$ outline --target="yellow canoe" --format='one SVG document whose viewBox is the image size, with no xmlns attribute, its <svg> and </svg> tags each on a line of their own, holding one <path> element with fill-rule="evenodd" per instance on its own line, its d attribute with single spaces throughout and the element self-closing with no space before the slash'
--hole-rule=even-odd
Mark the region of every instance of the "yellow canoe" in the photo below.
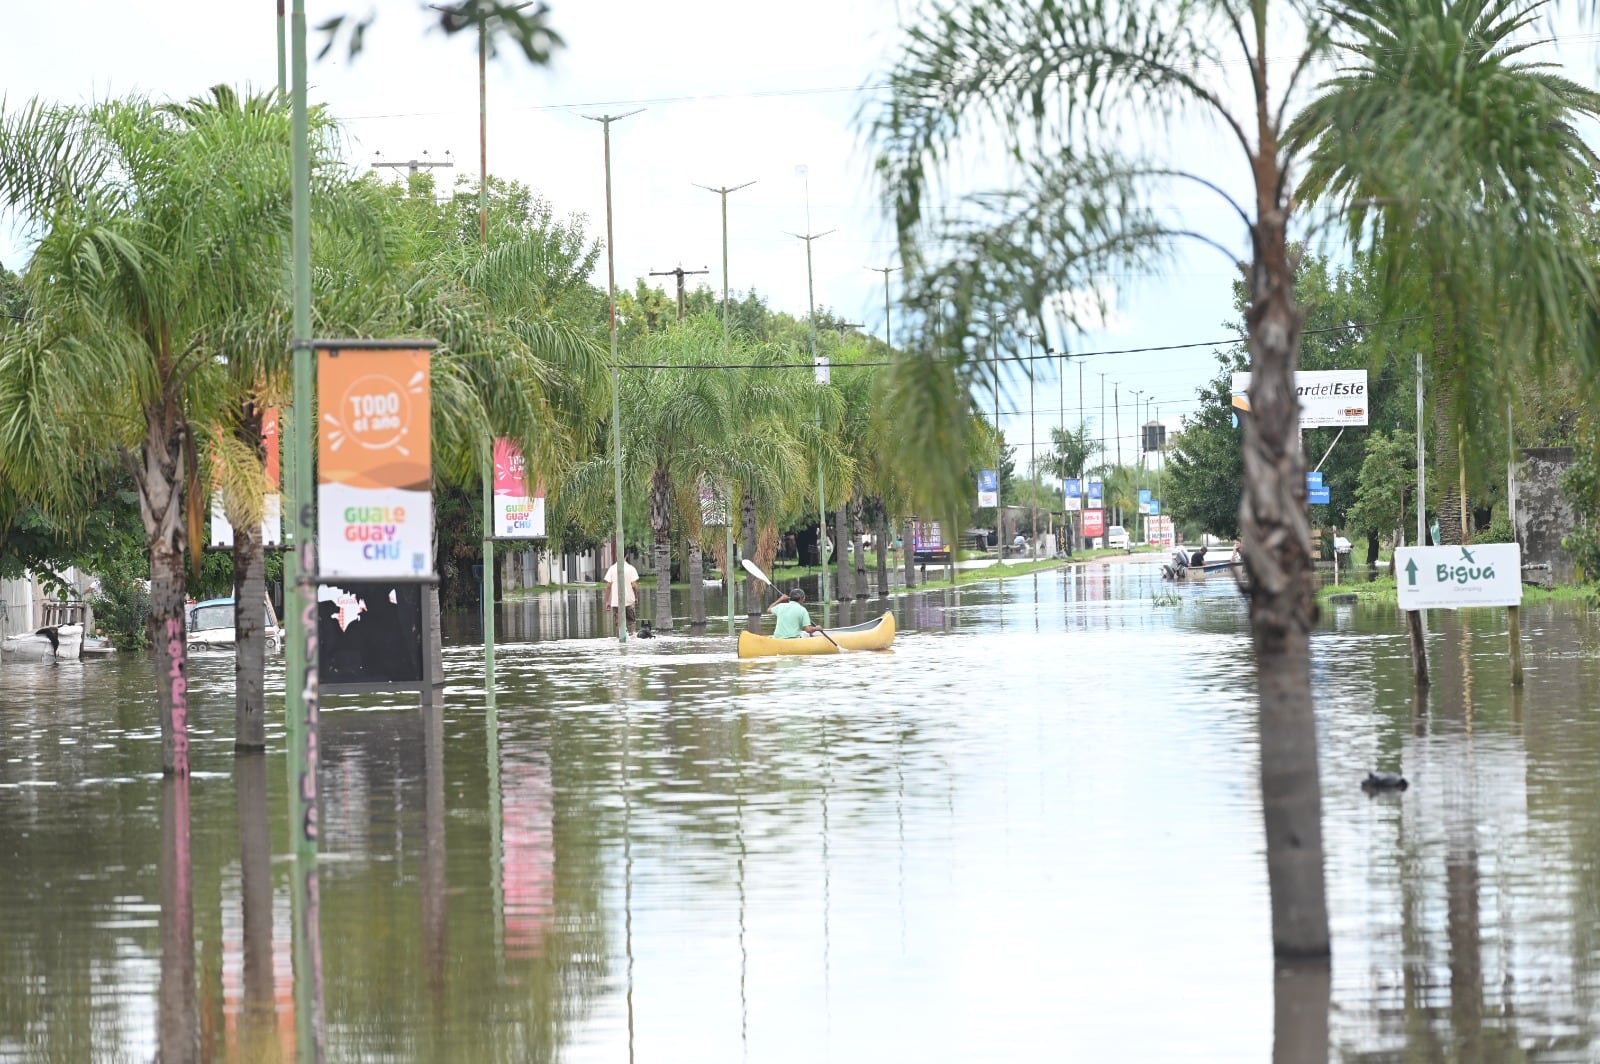
<svg viewBox="0 0 1600 1064">
<path fill-rule="evenodd" d="M 865 651 L 889 649 L 897 632 L 893 613 L 886 611 L 879 619 L 851 627 L 826 630 L 834 642 L 817 635 L 792 639 L 779 639 L 745 630 L 740 631 L 738 638 L 738 657 L 743 658 L 779 655 L 800 655 L 839 654 L 840 648 L 851 651 L 861 650 Z"/>
</svg>

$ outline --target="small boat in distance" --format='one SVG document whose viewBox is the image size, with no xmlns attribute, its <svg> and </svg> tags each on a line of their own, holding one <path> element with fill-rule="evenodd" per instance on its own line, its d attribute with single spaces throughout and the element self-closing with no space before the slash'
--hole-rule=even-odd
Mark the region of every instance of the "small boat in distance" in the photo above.
<svg viewBox="0 0 1600 1064">
<path fill-rule="evenodd" d="M 885 650 L 892 644 L 896 631 L 895 621 L 892 612 L 886 611 L 880 618 L 860 625 L 826 630 L 833 642 L 819 635 L 789 639 L 779 639 L 745 630 L 738 633 L 737 656 L 743 658 L 783 655 L 815 655 L 838 654 L 843 650 Z"/>
<path fill-rule="evenodd" d="M 1236 552 L 1226 556 L 1208 559 L 1206 546 L 1187 548 L 1181 546 L 1174 550 L 1169 561 L 1163 564 L 1161 572 L 1164 579 L 1175 580 L 1183 579 L 1191 574 L 1204 574 L 1239 568 L 1243 565 Z"/>
</svg>

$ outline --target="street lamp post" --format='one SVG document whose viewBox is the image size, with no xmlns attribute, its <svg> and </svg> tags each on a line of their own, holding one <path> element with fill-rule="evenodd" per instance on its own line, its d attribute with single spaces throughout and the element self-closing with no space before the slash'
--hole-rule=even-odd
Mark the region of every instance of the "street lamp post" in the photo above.
<svg viewBox="0 0 1600 1064">
<path fill-rule="evenodd" d="M 618 613 L 617 627 L 618 643 L 626 643 L 627 636 L 625 600 L 628 584 L 626 578 L 623 552 L 622 455 L 620 428 L 620 381 L 616 308 L 610 138 L 610 125 L 643 110 L 639 109 L 618 115 L 584 116 L 603 125 L 604 151 L 610 354 L 611 354 L 614 488 L 615 519 L 614 532 L 614 562 L 617 572 L 617 579 L 613 586 L 622 609 Z"/>
<path fill-rule="evenodd" d="M 756 182 L 750 181 L 737 186 L 715 188 L 702 185 L 697 186 L 720 195 L 721 206 L 723 274 L 723 345 L 725 361 L 731 361 L 730 301 L 729 288 L 727 195 L 744 188 Z M 726 589 L 728 634 L 733 636 L 735 625 L 733 558 L 733 522 L 731 500 L 732 480 L 725 480 L 724 496 L 725 542 L 724 580 Z"/>
</svg>

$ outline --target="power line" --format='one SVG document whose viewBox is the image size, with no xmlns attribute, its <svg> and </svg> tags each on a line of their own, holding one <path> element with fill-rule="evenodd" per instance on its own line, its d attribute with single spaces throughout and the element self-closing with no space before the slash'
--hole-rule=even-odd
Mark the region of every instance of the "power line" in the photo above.
<svg viewBox="0 0 1600 1064">
<path fill-rule="evenodd" d="M 1038 355 L 1012 355 L 1005 360 L 1012 363 L 1053 360 L 1064 357 L 1075 359 L 1236 345 L 1248 341 L 1248 336 L 1237 336 L 1210 341 L 1077 352 L 1048 351 Z M 695 370 L 738 369 L 813 369 L 813 363 L 774 362 L 735 364 L 707 363 L 682 364 L 666 363 L 623 363 L 619 368 L 636 369 L 691 369 Z M 1423 314 L 1372 322 L 1351 322 L 1336 326 L 1302 330 L 1301 336 L 1322 335 L 1355 330 L 1373 329 L 1425 320 Z M 834 364 L 833 369 L 884 367 L 895 364 L 894 360 L 872 360 Z"/>
</svg>

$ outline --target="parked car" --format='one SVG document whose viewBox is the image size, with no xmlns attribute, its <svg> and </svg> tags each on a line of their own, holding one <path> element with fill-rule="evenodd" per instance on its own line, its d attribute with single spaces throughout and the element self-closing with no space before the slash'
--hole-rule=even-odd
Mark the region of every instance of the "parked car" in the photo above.
<svg viewBox="0 0 1600 1064">
<path fill-rule="evenodd" d="M 232 647 L 235 641 L 235 600 L 230 597 L 204 600 L 190 607 L 188 614 L 188 645 L 190 650 Z M 283 647 L 285 631 L 279 624 L 270 600 L 263 600 L 265 645 L 268 652 L 276 652 Z"/>
<path fill-rule="evenodd" d="M 1131 545 L 1130 538 L 1125 528 L 1119 525 L 1110 525 L 1106 531 L 1105 544 L 1107 548 L 1118 549 L 1129 549 Z"/>
</svg>

